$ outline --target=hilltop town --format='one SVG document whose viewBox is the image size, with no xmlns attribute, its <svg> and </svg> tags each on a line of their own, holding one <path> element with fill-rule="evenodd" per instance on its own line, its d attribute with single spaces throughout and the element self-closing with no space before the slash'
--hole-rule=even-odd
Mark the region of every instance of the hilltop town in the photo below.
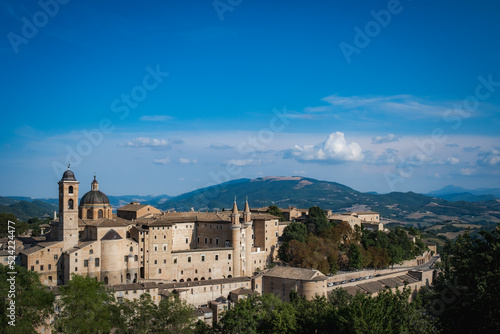
<svg viewBox="0 0 500 334">
<path fill-rule="evenodd" d="M 413 259 L 392 267 L 346 272 L 329 275 L 316 269 L 291 267 L 280 261 L 278 256 L 284 230 L 290 224 L 307 222 L 308 209 L 282 208 L 282 218 L 269 213 L 267 208 L 251 208 L 247 200 L 241 212 L 235 200 L 230 211 L 210 212 L 163 212 L 153 206 L 132 202 L 113 211 L 108 198 L 99 188 L 95 175 L 88 192 L 79 198 L 80 183 L 69 166 L 59 182 L 59 213 L 49 225 L 44 227 L 42 236 L 18 238 L 17 260 L 26 270 L 38 272 L 42 283 L 57 292 L 59 287 L 68 283 L 74 275 L 90 276 L 112 288 L 117 299 L 132 300 L 147 292 L 155 303 L 174 294 L 198 309 L 197 317 L 211 326 L 230 305 L 248 296 L 271 293 L 288 302 L 292 291 L 309 300 L 319 296 L 325 296 L 335 288 L 342 287 L 352 294 L 360 291 L 365 294 L 374 295 L 387 288 L 395 290 L 407 285 L 415 292 L 419 287 L 432 284 L 436 271 L 429 268 L 438 259 L 435 245 L 427 245 L 426 250 Z M 351 229 L 387 232 L 377 212 L 350 212 L 336 213 L 326 209 L 325 214 L 330 222 L 347 224 Z"/>
</svg>

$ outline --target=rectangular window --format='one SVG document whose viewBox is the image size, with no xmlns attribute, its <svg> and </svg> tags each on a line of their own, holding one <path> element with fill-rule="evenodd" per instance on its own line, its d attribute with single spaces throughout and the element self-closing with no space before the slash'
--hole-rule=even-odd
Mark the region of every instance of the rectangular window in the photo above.
<svg viewBox="0 0 500 334">
<path fill-rule="evenodd" d="M 161 269 L 158 269 L 158 273 L 161 274 Z"/>
<path fill-rule="evenodd" d="M 43 271 L 44 270 L 44 266 L 42 264 L 40 267 L 40 271 Z"/>
<path fill-rule="evenodd" d="M 189 242 L 189 239 L 187 237 L 185 240 L 186 244 L 190 243 Z"/>
<path fill-rule="evenodd" d="M 157 260 L 154 260 L 154 264 L 156 265 L 157 264 Z"/>
<path fill-rule="evenodd" d="M 191 257 L 189 255 L 188 259 L 188 263 L 192 262 L 191 261 Z"/>
<path fill-rule="evenodd" d="M 231 257 L 231 254 L 228 254 L 228 258 L 230 261 Z"/>
<path fill-rule="evenodd" d="M 138 259 L 138 255 L 135 255 L 134 258 L 134 259 L 137 263 Z"/>
<path fill-rule="evenodd" d="M 219 257 L 218 255 L 215 255 L 215 260 L 218 261 Z"/>
<path fill-rule="evenodd" d="M 77 269 L 79 268 L 75 267 L 75 272 L 79 270 Z"/>
<path fill-rule="evenodd" d="M 219 240 L 217 237 L 215 240 L 215 244 L 218 245 L 219 244 Z"/>
<path fill-rule="evenodd" d="M 52 276 L 48 276 L 48 280 L 52 282 Z"/>
<path fill-rule="evenodd" d="M 48 270 L 51 270 L 51 264 L 48 265 Z"/>
<path fill-rule="evenodd" d="M 201 261 L 204 262 L 205 262 L 205 257 L 203 254 L 201 257 Z"/>
<path fill-rule="evenodd" d="M 79 260 L 75 258 L 75 263 L 79 262 L 77 261 Z"/>
<path fill-rule="evenodd" d="M 58 254 L 54 255 L 54 260 L 57 260 L 58 259 L 58 255 L 56 255 Z"/>
<path fill-rule="evenodd" d="M 34 271 L 35 270 L 33 265 L 32 267 L 31 265 L 31 271 Z"/>
<path fill-rule="evenodd" d="M 95 267 L 99 267 L 99 258 L 96 258 L 95 261 Z"/>
<path fill-rule="evenodd" d="M 85 268 L 88 267 L 88 260 L 84 260 L 84 266 Z"/>
<path fill-rule="evenodd" d="M 178 263 L 177 262 L 177 258 L 174 258 L 173 261 L 174 264 Z"/>
<path fill-rule="evenodd" d="M 207 244 L 207 240 L 209 239 L 205 238 L 204 239 L 204 243 Z"/>
</svg>

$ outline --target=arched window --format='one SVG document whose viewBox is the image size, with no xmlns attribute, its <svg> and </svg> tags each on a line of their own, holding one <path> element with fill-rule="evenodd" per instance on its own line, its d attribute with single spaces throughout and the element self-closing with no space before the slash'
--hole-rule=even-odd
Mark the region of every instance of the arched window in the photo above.
<svg viewBox="0 0 500 334">
<path fill-rule="evenodd" d="M 93 217 L 93 213 L 91 209 L 88 209 L 87 212 L 87 219 L 92 219 Z"/>
<path fill-rule="evenodd" d="M 103 218 L 103 211 L 101 208 L 98 212 L 98 218 Z"/>
<path fill-rule="evenodd" d="M 191 278 L 189 278 L 188 277 L 187 282 L 190 282 L 191 280 Z"/>
<path fill-rule="evenodd" d="M 73 209 L 74 205 L 74 203 L 73 199 L 69 199 L 68 202 L 68 209 Z"/>
<path fill-rule="evenodd" d="M 203 277 L 202 276 L 200 280 L 203 281 L 206 279 Z"/>
<path fill-rule="evenodd" d="M 194 278 L 194 281 L 198 281 L 198 278 Z"/>
<path fill-rule="evenodd" d="M 89 254 L 93 254 L 93 249 L 90 249 L 89 252 Z"/>
<path fill-rule="evenodd" d="M 127 273 L 126 276 L 126 280 L 130 280 L 131 278 L 131 277 L 130 273 Z"/>
<path fill-rule="evenodd" d="M 108 277 L 106 277 L 108 276 L 104 277 L 104 283 L 107 284 L 108 284 Z"/>
<path fill-rule="evenodd" d="M 73 186 L 69 186 L 68 191 L 69 194 L 73 194 Z"/>
<path fill-rule="evenodd" d="M 179 282 L 184 282 L 184 279 L 180 279 Z"/>
</svg>

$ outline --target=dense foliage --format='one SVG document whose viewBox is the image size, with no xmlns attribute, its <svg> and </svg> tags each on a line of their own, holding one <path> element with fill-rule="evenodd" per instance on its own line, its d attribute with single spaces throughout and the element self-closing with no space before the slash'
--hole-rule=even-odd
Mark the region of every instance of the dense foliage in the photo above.
<svg viewBox="0 0 500 334">
<path fill-rule="evenodd" d="M 481 231 L 479 236 L 471 236 L 468 232 L 460 236 L 453 244 L 448 243 L 442 255 L 444 271 L 438 278 L 435 288 L 427 294 L 429 313 L 438 315 L 444 332 L 448 333 L 489 333 L 500 332 L 500 232 L 498 228 L 491 232 Z"/>
<path fill-rule="evenodd" d="M 282 244 L 279 250 L 279 256 L 281 260 L 295 267 L 310 268 L 319 270 L 326 274 L 335 273 L 338 269 L 383 268 L 411 259 L 424 251 L 426 247 L 420 239 L 420 232 L 412 228 L 408 233 L 416 238 L 415 243 L 409 239 L 407 232 L 400 228 L 395 228 L 388 233 L 377 231 L 362 230 L 356 225 L 354 231 L 347 222 L 333 224 L 329 222 L 323 210 L 318 207 L 311 207 L 309 211 L 309 217 L 306 224 L 295 222 L 291 223 L 284 229 L 282 237 Z"/>
<path fill-rule="evenodd" d="M 16 266 L 11 271 L 8 266 L 0 265 L 0 294 L 1 298 L 0 317 L 0 328 L 2 328 L 2 333 L 36 333 L 36 328 L 43 323 L 53 312 L 54 299 L 54 294 L 48 291 L 40 282 L 37 272 L 28 271 L 22 267 Z M 15 318 L 9 317 L 11 313 L 9 309 L 12 300 L 15 305 Z M 10 282 L 14 276 L 16 278 L 12 290 Z M 9 298 L 13 292 L 15 294 L 15 298 Z M 14 319 L 12 325 L 7 324 Z M 17 274 L 9 274 L 13 272 Z"/>
<path fill-rule="evenodd" d="M 212 332 L 217 333 L 358 333 L 438 333 L 434 319 L 428 316 L 422 311 L 420 298 L 409 302 L 410 289 L 406 289 L 402 292 L 391 293 L 389 290 L 381 292 L 377 297 L 371 297 L 361 294 L 352 296 L 342 289 L 337 289 L 330 294 L 328 299 L 319 297 L 309 301 L 299 297 L 292 292 L 291 302 L 284 302 L 273 295 L 253 296 L 238 302 L 235 306 L 225 313 L 217 325 L 213 328 Z"/>
</svg>

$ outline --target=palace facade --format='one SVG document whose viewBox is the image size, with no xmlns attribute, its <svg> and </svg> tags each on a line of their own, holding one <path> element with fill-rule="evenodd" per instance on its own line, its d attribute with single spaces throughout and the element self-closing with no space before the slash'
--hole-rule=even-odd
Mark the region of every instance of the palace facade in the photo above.
<svg viewBox="0 0 500 334">
<path fill-rule="evenodd" d="M 50 233 L 46 235 L 46 240 L 25 249 L 20 253 L 21 264 L 29 270 L 36 271 L 40 274 L 42 283 L 49 286 L 66 285 L 72 274 L 96 277 L 100 281 L 112 285 L 133 283 L 149 280 L 174 283 L 240 277 L 250 277 L 256 272 L 263 269 L 277 256 L 278 238 L 282 231 L 278 217 L 263 213 L 252 213 L 246 201 L 243 213 L 239 211 L 235 200 L 231 212 L 163 212 L 151 206 L 133 202 L 117 210 L 114 216 L 108 197 L 100 190 L 95 175 L 91 185 L 91 190 L 84 194 L 79 201 L 79 183 L 69 166 L 59 182 L 59 217 L 51 223 Z"/>
</svg>

